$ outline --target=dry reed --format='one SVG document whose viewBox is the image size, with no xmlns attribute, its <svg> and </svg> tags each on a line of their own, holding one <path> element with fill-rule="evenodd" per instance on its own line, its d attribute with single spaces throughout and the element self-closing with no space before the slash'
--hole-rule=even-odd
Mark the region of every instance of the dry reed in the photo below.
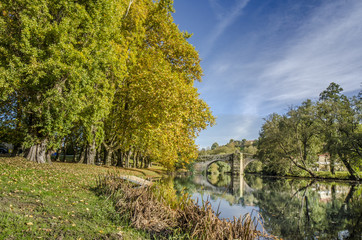
<svg viewBox="0 0 362 240">
<path fill-rule="evenodd" d="M 235 218 L 232 220 L 219 219 L 219 213 L 215 213 L 211 207 L 210 202 L 204 201 L 201 207 L 188 197 L 179 199 L 180 202 L 176 205 L 183 207 L 176 207 L 167 200 L 161 197 L 159 189 L 157 194 L 149 187 L 140 187 L 130 183 L 113 175 L 98 177 L 98 188 L 104 194 L 108 195 L 116 204 L 117 211 L 134 227 L 149 232 L 152 237 L 159 239 L 170 239 L 174 238 L 191 239 L 223 239 L 241 239 L 245 240 L 260 239 L 276 239 L 276 237 L 265 234 L 257 230 L 257 223 L 261 224 L 256 217 L 253 218 L 248 214 L 241 218 Z"/>
</svg>

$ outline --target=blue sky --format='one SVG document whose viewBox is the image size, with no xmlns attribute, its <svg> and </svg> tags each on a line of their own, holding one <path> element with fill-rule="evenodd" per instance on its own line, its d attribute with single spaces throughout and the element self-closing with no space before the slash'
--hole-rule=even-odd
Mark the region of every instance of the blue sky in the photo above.
<svg viewBox="0 0 362 240">
<path fill-rule="evenodd" d="M 196 142 L 200 147 L 210 146 L 214 141 L 224 145 L 231 139 L 257 139 L 264 118 L 274 112 L 282 114 L 292 105 L 297 105 L 307 98 L 316 100 L 320 92 L 327 88 L 330 82 L 336 82 L 342 86 L 346 95 L 355 95 L 361 89 L 362 79 L 362 0 L 174 0 L 174 7 L 176 12 L 173 16 L 180 29 L 195 34 L 189 41 L 199 51 L 204 72 L 203 82 L 196 84 L 202 98 L 208 103 L 217 119 L 217 125 L 201 132 Z"/>
</svg>

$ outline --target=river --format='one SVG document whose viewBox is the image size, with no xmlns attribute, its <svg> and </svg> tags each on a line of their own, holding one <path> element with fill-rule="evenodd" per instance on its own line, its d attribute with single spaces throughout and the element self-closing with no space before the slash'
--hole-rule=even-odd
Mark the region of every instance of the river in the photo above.
<svg viewBox="0 0 362 240">
<path fill-rule="evenodd" d="M 211 175 L 205 176 L 199 175 L 170 179 L 178 193 L 186 192 L 201 205 L 203 201 L 209 201 L 213 209 L 220 212 L 219 218 L 233 219 L 249 213 L 254 217 L 262 215 L 263 227 L 266 232 L 284 239 L 362 239 L 362 185 L 348 182 L 324 182 L 309 180 L 263 177 L 247 174 L 239 178 L 226 175 Z M 258 229 L 262 231 L 260 223 Z"/>
</svg>

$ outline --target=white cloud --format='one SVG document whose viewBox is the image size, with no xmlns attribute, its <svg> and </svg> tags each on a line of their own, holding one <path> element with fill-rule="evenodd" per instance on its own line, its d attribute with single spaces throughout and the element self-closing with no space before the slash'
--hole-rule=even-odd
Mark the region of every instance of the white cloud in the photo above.
<svg viewBox="0 0 362 240">
<path fill-rule="evenodd" d="M 355 91 L 361 81 L 362 71 L 362 1 L 355 1 L 331 2 L 317 10 L 310 19 L 299 30 L 297 35 L 290 40 L 285 51 L 280 59 L 273 62 L 267 66 L 259 78 L 263 83 L 260 88 L 267 89 L 274 89 L 268 94 L 269 100 L 276 101 L 291 101 L 315 97 L 333 81 L 339 84 L 347 91 Z"/>
<path fill-rule="evenodd" d="M 317 99 L 320 93 L 332 82 L 340 84 L 347 93 L 361 89 L 362 73 L 362 1 L 358 0 L 348 0 L 344 1 L 332 0 L 330 1 L 321 1 L 322 5 L 310 8 L 306 14 L 294 21 L 286 21 L 278 19 L 276 15 L 269 19 L 277 22 L 278 27 L 270 28 L 273 22 L 252 32 L 243 32 L 243 36 L 218 51 L 214 58 L 208 62 L 205 74 L 205 80 L 200 90 L 216 115 L 223 114 L 218 120 L 218 125 L 201 133 L 198 143 L 202 146 L 209 146 L 213 142 L 226 143 L 229 139 L 254 138 L 258 133 L 263 122 L 262 118 L 274 112 L 283 113 L 293 104 L 299 104 L 307 98 Z M 218 26 L 220 32 L 225 31 L 225 27 L 233 23 L 226 21 Z M 293 19 L 283 14 L 282 18 Z M 234 114 L 229 117 L 225 114 Z M 278 38 L 279 33 L 284 34 Z"/>
<path fill-rule="evenodd" d="M 206 57 L 212 48 L 215 43 L 224 32 L 228 26 L 229 27 L 242 13 L 242 11 L 247 5 L 250 0 L 237 0 L 234 6 L 232 6 L 231 10 L 226 10 L 221 7 L 217 0 L 209 0 L 209 2 L 212 8 L 213 8 L 218 19 L 218 22 L 215 28 L 211 30 L 211 33 L 206 44 L 206 50 L 204 54 Z"/>
</svg>

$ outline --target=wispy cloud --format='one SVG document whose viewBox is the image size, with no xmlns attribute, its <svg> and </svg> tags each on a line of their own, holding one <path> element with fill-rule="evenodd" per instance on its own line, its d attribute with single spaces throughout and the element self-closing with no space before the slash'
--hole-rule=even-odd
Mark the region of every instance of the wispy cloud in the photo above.
<svg viewBox="0 0 362 240">
<path fill-rule="evenodd" d="M 215 43 L 224 32 L 228 26 L 229 27 L 242 13 L 242 11 L 247 5 L 250 0 L 237 0 L 234 6 L 231 7 L 231 9 L 224 9 L 221 5 L 217 0 L 209 0 L 209 3 L 214 10 L 215 13 L 218 19 L 218 22 L 214 29 L 211 30 L 211 34 L 208 39 L 205 53 L 204 53 L 206 57 L 212 49 L 212 48 Z"/>
<path fill-rule="evenodd" d="M 205 84 L 200 89 L 216 115 L 224 116 L 218 120 L 218 125 L 204 132 L 198 141 L 204 145 L 211 145 L 213 140 L 219 139 L 220 143 L 231 138 L 253 138 L 257 137 L 262 122 L 262 118 L 273 112 L 283 113 L 291 104 L 298 104 L 307 98 L 317 99 L 320 93 L 333 81 L 341 85 L 347 93 L 361 89 L 362 75 L 362 0 L 332 1 L 321 1 L 321 5 L 313 7 L 296 20 L 292 17 L 285 15 L 290 14 L 287 10 L 280 20 L 276 14 L 268 24 L 273 26 L 273 21 L 277 22 L 278 26 L 274 28 L 262 27 L 252 32 L 244 32 L 242 37 L 219 51 L 217 56 L 208 64 L 205 73 Z M 223 18 L 215 28 L 214 34 L 209 43 L 211 47 L 230 24 L 241 14 L 248 1 L 239 1 L 239 10 L 234 9 L 233 14 L 229 14 L 229 19 Z M 234 114 L 233 117 L 225 117 L 226 113 Z M 282 32 L 282 37 L 277 36 Z"/>
<path fill-rule="evenodd" d="M 206 73 L 209 83 L 204 90 L 215 95 L 224 92 L 231 96 L 229 101 L 233 101 L 233 105 L 237 104 L 238 111 L 244 114 L 264 113 L 267 107 L 271 107 L 270 111 L 276 111 L 278 106 L 284 110 L 286 105 L 297 103 L 307 98 L 317 98 L 320 92 L 324 90 L 332 80 L 341 85 L 346 92 L 353 91 L 360 87 L 362 72 L 362 1 L 355 0 L 351 1 L 337 1 L 329 2 L 313 11 L 301 24 L 295 25 L 298 29 L 286 39 L 272 39 L 273 43 L 267 42 L 271 39 L 260 40 L 261 36 L 265 37 L 263 32 L 253 34 L 260 35 L 255 37 L 259 42 L 249 45 L 245 42 L 234 44 L 232 50 L 219 55 L 210 66 Z M 221 79 L 223 79 L 219 88 L 214 86 L 220 84 Z M 277 27 L 274 31 L 280 31 Z M 252 51 L 246 50 L 246 48 L 252 49 Z M 260 107 L 264 109 L 256 109 Z"/>
<path fill-rule="evenodd" d="M 272 89 L 275 91 L 269 93 L 269 100 L 278 101 L 289 101 L 314 97 L 332 81 L 339 83 L 346 91 L 352 91 L 358 88 L 362 73 L 362 2 L 358 0 L 353 1 L 334 1 L 318 9 L 306 23 L 300 27 L 297 35 L 291 38 L 280 58 L 266 66 L 260 77 L 262 89 Z"/>
</svg>

